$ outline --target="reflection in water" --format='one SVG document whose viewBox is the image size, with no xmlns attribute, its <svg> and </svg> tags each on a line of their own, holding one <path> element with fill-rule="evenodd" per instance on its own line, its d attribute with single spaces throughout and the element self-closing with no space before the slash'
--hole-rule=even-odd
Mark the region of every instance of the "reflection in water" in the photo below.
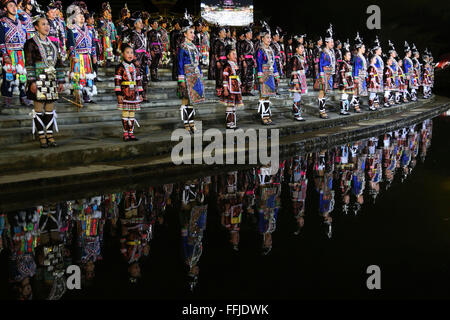
<svg viewBox="0 0 450 320">
<path fill-rule="evenodd" d="M 294 235 L 299 235 L 308 217 L 306 213 L 307 195 L 318 196 L 317 209 L 327 237 L 332 238 L 333 232 L 332 225 L 335 212 L 358 215 L 366 201 L 375 202 L 380 192 L 389 188 L 397 174 L 403 182 L 416 166 L 418 156 L 423 163 L 431 143 L 432 131 L 432 121 L 428 120 L 417 125 L 386 133 L 379 137 L 374 137 L 314 153 L 294 156 L 281 162 L 277 171 L 270 166 L 265 166 L 186 181 L 182 183 L 153 186 L 143 190 L 131 190 L 84 199 L 63 201 L 49 206 L 38 206 L 14 212 L 0 213 L 0 253 L 8 259 L 11 291 L 19 300 L 40 299 L 60 299 L 67 291 L 65 270 L 69 265 L 78 264 L 82 271 L 82 288 L 90 287 L 95 277 L 96 262 L 103 259 L 105 239 L 117 239 L 111 245 L 124 262 L 130 283 L 137 283 L 141 277 L 141 264 L 152 254 L 151 245 L 155 235 L 155 230 L 167 224 L 166 213 L 169 206 L 180 222 L 181 235 L 180 241 L 185 269 L 187 287 L 194 292 L 199 279 L 209 205 L 215 207 L 221 226 L 227 231 L 231 252 L 240 250 L 241 224 L 246 223 L 260 238 L 260 249 L 263 256 L 270 254 L 274 243 L 273 234 L 277 227 L 277 221 L 282 203 L 282 186 L 286 187 L 292 207 L 291 222 L 296 225 Z"/>
</svg>

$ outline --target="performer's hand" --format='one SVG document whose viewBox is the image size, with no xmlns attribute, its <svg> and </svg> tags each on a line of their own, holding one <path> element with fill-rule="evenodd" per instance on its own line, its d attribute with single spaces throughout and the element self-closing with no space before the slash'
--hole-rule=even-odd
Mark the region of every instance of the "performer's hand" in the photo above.
<svg viewBox="0 0 450 320">
<path fill-rule="evenodd" d="M 58 93 L 61 93 L 62 92 L 64 88 L 64 84 L 63 83 L 59 83 L 58 88 Z"/>
<path fill-rule="evenodd" d="M 218 62 L 217 61 L 216 66 L 219 70 L 221 67 L 221 66 L 220 62 Z"/>
<path fill-rule="evenodd" d="M 97 64 L 97 59 L 94 55 L 93 60 L 93 64 Z"/>
<path fill-rule="evenodd" d="M 243 68 L 247 68 L 247 64 L 244 60 L 243 63 Z"/>
<path fill-rule="evenodd" d="M 229 94 L 228 88 L 226 87 L 224 87 L 224 95 L 226 98 Z"/>
<path fill-rule="evenodd" d="M 117 96 L 118 102 L 118 104 L 122 105 L 123 103 L 123 96 L 119 96 L 121 95 Z"/>
<path fill-rule="evenodd" d="M 79 62 L 78 58 L 74 57 L 73 56 L 72 60 L 75 64 Z"/>
<path fill-rule="evenodd" d="M 276 81 L 276 82 L 278 86 L 280 82 L 280 78 L 277 78 Z"/>
<path fill-rule="evenodd" d="M 264 82 L 262 78 L 259 78 L 259 83 L 261 84 L 265 83 Z"/>
<path fill-rule="evenodd" d="M 186 83 L 184 82 L 179 83 L 181 84 L 181 86 L 183 89 L 186 88 Z"/>
</svg>

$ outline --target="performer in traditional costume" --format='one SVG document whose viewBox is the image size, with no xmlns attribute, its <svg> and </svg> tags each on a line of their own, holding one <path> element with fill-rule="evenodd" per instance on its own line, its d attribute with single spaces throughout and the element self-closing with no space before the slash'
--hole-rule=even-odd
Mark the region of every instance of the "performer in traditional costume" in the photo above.
<svg viewBox="0 0 450 320">
<path fill-rule="evenodd" d="M 162 53 L 161 33 L 158 29 L 158 20 L 155 18 L 149 20 L 150 25 L 151 29 L 147 33 L 149 50 L 151 57 L 150 71 L 151 73 L 151 81 L 156 82 L 160 81 L 158 78 L 158 72 L 159 64 L 161 59 Z"/>
<path fill-rule="evenodd" d="M 377 69 L 375 65 L 376 59 L 376 55 L 371 55 L 369 58 L 369 62 L 370 62 L 369 66 L 367 70 L 367 84 L 369 95 L 369 109 L 372 111 L 378 110 L 374 103 L 376 99 L 377 95 L 381 88 L 380 78 L 378 77 L 378 73 Z"/>
<path fill-rule="evenodd" d="M 401 59 L 397 61 L 398 69 L 398 90 L 400 94 L 400 98 L 398 100 L 399 103 L 401 100 L 401 96 L 403 96 L 403 102 L 408 102 L 407 97 L 408 94 L 407 89 L 408 85 L 407 82 L 406 77 L 403 71 L 403 59 L 402 61 Z"/>
<path fill-rule="evenodd" d="M 172 61 L 172 79 L 173 81 L 177 81 L 178 77 L 178 51 L 181 45 L 184 41 L 184 36 L 183 32 L 181 32 L 180 22 L 179 20 L 175 20 L 173 24 L 173 29 L 170 33 L 170 50 Z"/>
<path fill-rule="evenodd" d="M 94 12 L 88 12 L 86 13 L 85 14 L 85 19 L 88 30 L 89 29 L 93 36 L 93 47 L 95 47 L 95 56 L 92 56 L 92 60 L 94 61 L 95 59 L 95 63 L 93 62 L 93 67 L 96 77 L 93 82 L 101 82 L 98 78 L 98 64 L 99 60 L 102 55 L 102 48 L 97 28 L 95 26 Z"/>
<path fill-rule="evenodd" d="M 210 52 L 210 46 L 211 48 L 210 41 L 209 27 L 205 22 L 203 25 L 202 23 L 201 42 L 201 57 L 202 55 L 201 64 L 204 66 L 209 66 L 210 56 L 209 58 Z"/>
<path fill-rule="evenodd" d="M 321 36 L 320 36 L 316 39 L 316 43 L 314 46 L 312 50 L 312 61 L 314 66 L 313 73 L 313 79 L 315 79 L 319 78 L 319 73 L 320 75 L 319 68 L 320 56 L 321 56 L 323 41 Z"/>
<path fill-rule="evenodd" d="M 334 48 L 335 55 L 336 61 L 336 69 L 340 65 L 343 59 L 342 53 L 342 49 L 343 45 L 340 40 L 336 40 Z M 336 72 L 334 76 L 333 83 L 333 89 L 338 89 L 339 85 L 338 77 L 340 76 L 338 72 Z"/>
<path fill-rule="evenodd" d="M 339 82 L 338 87 L 341 93 L 340 106 L 340 115 L 349 115 L 349 106 L 350 104 L 348 98 L 350 94 L 354 96 L 355 89 L 355 85 L 353 75 L 353 67 L 351 63 L 351 56 L 350 45 L 348 39 L 344 44 L 343 55 L 343 59 L 338 66 L 337 72 L 339 75 L 337 78 Z M 355 107 L 355 112 L 359 112 L 359 108 Z"/>
<path fill-rule="evenodd" d="M 218 37 L 215 41 L 212 47 L 212 53 L 213 57 L 211 62 L 213 66 L 212 66 L 214 74 L 214 78 L 216 82 L 216 91 L 217 97 L 221 95 L 223 88 L 223 79 L 221 78 L 223 70 L 224 65 L 227 60 L 225 53 L 225 49 L 226 45 L 225 41 L 226 33 L 226 27 L 221 27 L 218 33 Z"/>
<path fill-rule="evenodd" d="M 64 62 L 66 58 L 66 50 L 65 43 L 66 39 L 65 35 L 65 31 L 62 24 L 60 22 L 58 10 L 59 5 L 55 1 L 51 1 L 47 7 L 47 17 L 50 27 L 50 32 L 48 37 L 51 42 L 57 47 L 62 58 Z"/>
<path fill-rule="evenodd" d="M 130 20 L 134 27 L 130 37 L 129 44 L 134 50 L 135 57 L 138 64 L 143 89 L 142 94 L 143 102 L 148 102 L 146 93 L 148 84 L 148 76 L 147 72 L 151 59 L 149 51 L 148 40 L 143 30 L 144 24 L 143 26 L 142 18 L 140 12 L 135 12 Z"/>
<path fill-rule="evenodd" d="M 351 105 L 355 107 L 355 110 L 359 110 L 356 112 L 361 112 L 360 108 L 359 108 L 361 104 L 360 97 L 368 95 L 367 86 L 367 70 L 368 64 L 364 54 L 366 50 L 365 46 L 360 37 L 358 32 L 355 40 L 356 42 L 355 47 L 357 50 L 357 54 L 354 61 L 353 68 L 353 72 L 355 84 L 355 93 L 352 98 Z"/>
<path fill-rule="evenodd" d="M 411 48 L 412 52 L 412 59 L 414 71 L 414 75 L 416 80 L 417 89 L 416 94 L 418 97 L 418 92 L 422 86 L 422 75 L 421 71 L 422 69 L 422 65 L 419 59 L 420 58 L 420 54 L 414 43 L 413 43 Z"/>
<path fill-rule="evenodd" d="M 115 90 L 118 102 L 118 110 L 122 110 L 123 140 L 126 141 L 134 141 L 138 140 L 134 135 L 134 130 L 135 124 L 139 126 L 139 125 L 135 118 L 135 112 L 140 110 L 142 99 L 142 94 L 143 90 L 141 77 L 139 69 L 135 64 L 135 58 L 133 48 L 128 44 L 123 44 L 121 49 L 122 53 L 123 62 L 116 67 L 115 76 Z"/>
<path fill-rule="evenodd" d="M 395 92 L 399 90 L 399 82 L 398 71 L 399 69 L 396 57 L 398 57 L 395 47 L 389 39 L 388 44 L 389 47 L 388 56 L 386 59 L 386 64 L 389 59 L 391 64 L 388 69 L 386 66 L 383 75 L 383 83 L 385 87 L 387 81 L 389 81 L 389 88 L 385 88 L 384 95 L 385 99 L 384 107 L 388 107 L 395 104 Z"/>
<path fill-rule="evenodd" d="M 199 104 L 205 101 L 205 97 L 203 80 L 203 76 L 200 63 L 200 53 L 193 42 L 195 36 L 190 16 L 186 14 L 185 19 L 181 22 L 183 26 L 182 31 L 185 37 L 185 40 L 178 51 L 178 85 L 179 83 L 178 90 L 179 95 L 182 100 L 182 105 L 180 109 L 181 113 L 181 118 L 184 122 L 184 126 L 186 130 L 192 133 L 196 131 L 194 120 L 195 113 L 194 106 Z"/>
<path fill-rule="evenodd" d="M 284 76 L 283 65 L 282 50 L 280 42 L 281 32 L 282 32 L 281 28 L 277 27 L 276 27 L 274 32 L 272 35 L 272 41 L 270 45 L 273 51 L 275 56 L 275 60 L 280 78 Z M 276 84 L 276 94 L 279 95 L 278 88 L 278 84 Z"/>
<path fill-rule="evenodd" d="M 424 62 L 422 65 L 422 73 L 423 81 L 422 79 L 423 87 L 423 94 L 425 99 L 426 99 L 430 98 L 431 94 L 431 83 L 432 85 L 431 76 L 432 72 L 431 71 L 433 67 L 430 63 L 430 54 L 427 48 L 426 48 L 423 55 L 422 56 Z"/>
<path fill-rule="evenodd" d="M 291 71 L 291 76 L 290 87 L 289 91 L 293 93 L 293 107 L 294 119 L 298 121 L 306 121 L 302 116 L 303 110 L 301 103 L 301 95 L 307 93 L 308 91 L 306 78 L 307 66 L 306 60 L 304 56 L 304 46 L 299 42 L 295 39 L 293 43 L 293 47 L 296 53 L 291 57 L 291 59 L 289 63 Z"/>
<path fill-rule="evenodd" d="M 96 57 L 96 48 L 94 40 L 94 36 L 91 30 L 85 23 L 85 18 L 81 8 L 74 4 L 73 4 L 67 8 L 68 43 L 68 49 L 70 60 L 70 78 L 72 82 L 75 101 L 79 104 L 92 102 L 91 97 L 97 94 L 97 89 L 94 83 L 94 79 L 96 78 L 96 74 L 94 70 L 94 66 L 97 62 Z"/>
<path fill-rule="evenodd" d="M 395 76 L 395 73 L 393 69 L 393 62 L 394 58 L 390 55 L 387 59 L 385 69 L 383 74 L 384 90 L 384 107 L 389 107 L 393 104 L 390 103 L 391 90 L 392 91 L 398 90 L 398 86 L 395 81 L 398 80 Z"/>
<path fill-rule="evenodd" d="M 241 85 L 241 81 L 239 75 L 239 69 L 237 61 L 237 55 L 236 51 L 232 46 L 228 45 L 226 48 L 226 55 L 228 60 L 224 65 L 222 74 L 223 84 L 223 90 L 221 94 L 220 100 L 222 104 L 226 105 L 226 129 L 237 129 L 237 119 L 236 108 L 243 106 L 242 98 Z"/>
<path fill-rule="evenodd" d="M 24 47 L 27 74 L 28 78 L 27 90 L 27 97 L 34 101 L 33 120 L 33 134 L 37 131 L 40 141 L 41 148 L 56 147 L 57 145 L 53 136 L 53 128 L 58 131 L 56 120 L 55 102 L 59 97 L 58 93 L 62 91 L 65 77 L 64 69 L 60 53 L 57 48 L 48 37 L 50 27 L 47 19 L 42 17 L 34 22 L 37 34 L 26 42 Z"/>
<path fill-rule="evenodd" d="M 109 2 L 107 2 L 102 4 L 102 16 L 98 22 L 98 26 L 99 34 L 101 38 L 102 52 L 101 61 L 103 65 L 109 66 L 114 60 L 114 48 L 116 44 L 117 40 L 117 32 L 116 28 L 114 24 L 111 20 L 111 8 Z"/>
<path fill-rule="evenodd" d="M 2 96 L 5 96 L 5 107 L 11 107 L 13 93 L 18 92 L 20 97 L 21 104 L 25 106 L 31 106 L 33 103 L 26 98 L 25 87 L 27 76 L 25 66 L 24 45 L 27 38 L 27 30 L 25 26 L 21 21 L 22 17 L 17 15 L 17 6 L 15 0 L 2 0 L 2 6 L 5 11 L 5 15 L 0 20 L 0 47 L 3 70 L 3 79 L 1 89 Z"/>
<path fill-rule="evenodd" d="M 333 49 L 334 46 L 332 25 L 330 23 L 330 26 L 327 30 L 327 35 L 325 39 L 325 46 L 320 53 L 319 66 L 319 73 L 316 79 L 315 88 L 319 90 L 318 102 L 319 108 L 319 116 L 324 119 L 328 119 L 325 106 L 326 102 L 326 92 L 333 90 L 333 77 L 335 73 L 336 69 L 336 62 L 335 55 Z"/>
<path fill-rule="evenodd" d="M 372 53 L 375 54 L 376 61 L 375 62 L 376 71 L 378 78 L 378 82 L 380 86 L 379 90 L 378 90 L 374 100 L 374 106 L 379 109 L 380 105 L 378 93 L 384 93 L 383 83 L 384 65 L 383 59 L 382 56 L 382 50 L 378 37 L 376 37 L 375 41 L 374 39 L 374 44 L 372 48 Z"/>
<path fill-rule="evenodd" d="M 254 59 L 255 53 L 254 48 L 252 40 L 253 34 L 251 28 L 247 27 L 244 27 L 243 32 L 245 38 L 242 40 L 239 52 L 238 51 L 239 56 L 240 70 L 242 85 L 242 96 L 252 96 L 253 94 L 251 93 L 254 83 L 254 76 L 256 64 Z"/>
<path fill-rule="evenodd" d="M 31 15 L 34 8 L 31 0 L 22 0 L 18 2 L 18 14 L 24 19 L 20 19 L 23 24 L 25 25 L 27 33 L 27 39 L 29 39 L 33 36 L 35 35 L 36 31 L 33 24 L 32 17 Z"/>
<path fill-rule="evenodd" d="M 405 56 L 403 60 L 403 69 L 406 76 L 406 78 L 408 82 L 408 87 L 410 91 L 411 100 L 413 101 L 417 101 L 417 95 L 418 83 L 413 62 L 411 58 L 412 52 L 412 51 L 407 42 L 405 40 Z"/>
<path fill-rule="evenodd" d="M 159 22 L 159 26 L 158 31 L 160 32 L 161 38 L 161 42 L 162 52 L 161 61 L 162 65 L 166 67 L 169 65 L 170 61 L 170 46 L 169 33 L 167 30 L 167 20 L 166 18 L 162 18 Z"/>
<path fill-rule="evenodd" d="M 280 77 L 278 71 L 274 52 L 270 46 L 271 40 L 270 28 L 265 22 L 262 31 L 263 36 L 261 46 L 257 53 L 257 74 L 260 96 L 258 111 L 261 116 L 262 124 L 267 125 L 273 124 L 271 117 L 271 106 L 270 97 L 275 96 L 276 94 L 276 83 L 278 83 Z"/>
</svg>

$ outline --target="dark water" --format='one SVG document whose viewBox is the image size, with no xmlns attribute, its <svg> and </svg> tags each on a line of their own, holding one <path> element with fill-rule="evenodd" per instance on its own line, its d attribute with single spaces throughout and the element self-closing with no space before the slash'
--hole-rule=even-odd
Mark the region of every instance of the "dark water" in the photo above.
<svg viewBox="0 0 450 320">
<path fill-rule="evenodd" d="M 35 299 L 46 299 L 59 276 L 53 272 L 73 263 L 82 268 L 82 290 L 65 291 L 61 299 L 104 299 L 108 298 L 171 299 L 189 298 L 214 299 L 418 298 L 450 298 L 450 211 L 449 207 L 450 191 L 449 149 L 450 119 L 442 116 L 401 130 L 316 153 L 295 156 L 281 162 L 277 172 L 262 168 L 233 172 L 160 186 L 150 186 L 144 190 L 123 190 L 123 193 L 73 201 L 64 199 L 50 206 L 28 208 L 24 217 L 31 230 L 39 225 L 43 232 L 31 233 L 40 237 L 26 254 L 21 246 L 24 242 L 16 237 L 29 234 L 16 227 L 22 220 L 18 211 L 2 213 L 9 223 L 2 230 L 3 249 L 0 255 L 0 298 L 15 299 L 20 295 L 19 282 L 26 291 L 29 282 Z M 368 290 L 366 268 L 375 264 L 381 269 L 381 290 Z M 44 249 L 62 242 L 65 258 L 50 260 Z M 88 237 L 83 227 L 86 217 L 92 217 L 91 233 Z M 56 218 L 45 223 L 47 211 Z M 233 212 L 234 219 L 224 217 L 224 212 Z M 37 213 L 39 220 L 34 222 L 30 219 Z"/>
</svg>

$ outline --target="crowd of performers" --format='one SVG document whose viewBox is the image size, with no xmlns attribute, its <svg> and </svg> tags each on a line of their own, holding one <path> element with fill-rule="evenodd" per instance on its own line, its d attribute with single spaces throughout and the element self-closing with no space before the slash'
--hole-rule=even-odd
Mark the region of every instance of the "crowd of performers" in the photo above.
<svg viewBox="0 0 450 320">
<path fill-rule="evenodd" d="M 186 130 L 192 133 L 196 131 L 194 120 L 196 107 L 205 101 L 204 79 L 215 80 L 215 93 L 225 106 L 226 129 L 237 129 L 237 109 L 243 105 L 243 96 L 259 95 L 258 112 L 264 125 L 273 125 L 270 98 L 279 95 L 279 79 L 288 79 L 292 101 L 293 119 L 304 122 L 302 96 L 308 93 L 307 78 L 311 78 L 318 93 L 318 116 L 327 119 L 326 105 L 327 97 L 332 90 L 340 93 L 340 115 L 348 115 L 350 111 L 361 113 L 362 97 L 367 97 L 369 111 L 417 100 L 420 89 L 425 99 L 430 98 L 434 80 L 434 64 L 431 52 L 427 49 L 420 53 L 414 44 L 405 43 L 403 60 L 398 54 L 392 42 L 388 40 L 388 50 L 386 55 L 377 37 L 373 43 L 364 43 L 358 32 L 352 43 L 335 40 L 332 25 L 326 31 L 326 36 L 307 41 L 305 35 L 288 35 L 278 27 L 272 29 L 264 20 L 259 27 L 253 25 L 233 30 L 224 26 L 216 26 L 210 31 L 208 24 L 201 19 L 195 20 L 186 12 L 183 18 L 171 19 L 151 16 L 148 12 L 138 11 L 131 13 L 126 5 L 121 11 L 119 21 L 113 22 L 111 7 L 108 2 L 103 3 L 100 16 L 89 10 L 85 2 L 77 0 L 64 10 L 61 1 L 51 1 L 44 9 L 34 0 L 2 0 L 3 16 L 0 20 L 0 46 L 2 62 L 2 94 L 5 98 L 5 107 L 11 107 L 13 93 L 18 93 L 23 106 L 35 106 L 32 114 L 34 118 L 33 132 L 37 131 L 42 148 L 58 146 L 53 137 L 53 129 L 57 130 L 54 103 L 62 92 L 70 93 L 74 99 L 62 98 L 80 107 L 85 103 L 94 103 L 92 97 L 97 94 L 98 66 L 115 66 L 115 90 L 119 109 L 122 113 L 123 141 L 135 141 L 134 128 L 137 123 L 135 116 L 143 103 L 148 102 L 147 89 L 149 81 L 160 82 L 158 71 L 161 66 L 172 67 L 172 80 L 178 82 L 178 94 L 181 99 L 180 115 Z M 202 74 L 204 69 L 208 70 L 207 75 Z"/>
<path fill-rule="evenodd" d="M 199 281 L 200 269 L 206 227 L 215 221 L 222 231 L 231 252 L 240 250 L 240 232 L 258 234 L 260 241 L 259 252 L 265 256 L 271 252 L 280 214 L 291 221 L 293 236 L 301 233 L 306 221 L 318 221 L 323 227 L 323 237 L 333 238 L 333 218 L 337 213 L 358 215 L 366 201 L 375 202 L 379 194 L 390 187 L 395 177 L 402 182 L 409 176 L 419 160 L 424 161 L 432 139 L 432 120 L 427 121 L 375 137 L 317 152 L 293 156 L 280 162 L 276 169 L 269 165 L 193 179 L 179 183 L 161 185 L 29 208 L 24 210 L 0 212 L 0 262 L 8 262 L 11 287 L 19 299 L 60 299 L 66 292 L 67 267 L 75 264 L 81 267 L 81 289 L 89 288 L 94 282 L 96 266 L 104 257 L 105 243 L 113 244 L 108 246 L 122 262 L 121 268 L 128 284 L 140 283 L 147 261 L 151 260 L 153 239 L 163 236 L 161 232 L 170 224 L 174 223 L 179 226 L 180 263 L 184 265 L 186 290 L 194 290 Z M 211 212 L 217 215 L 217 219 L 211 219 Z M 281 191 L 289 193 L 289 197 L 285 198 Z M 314 195 L 311 200 L 307 201 L 307 195 Z M 281 198 L 290 200 L 282 203 Z"/>
</svg>

